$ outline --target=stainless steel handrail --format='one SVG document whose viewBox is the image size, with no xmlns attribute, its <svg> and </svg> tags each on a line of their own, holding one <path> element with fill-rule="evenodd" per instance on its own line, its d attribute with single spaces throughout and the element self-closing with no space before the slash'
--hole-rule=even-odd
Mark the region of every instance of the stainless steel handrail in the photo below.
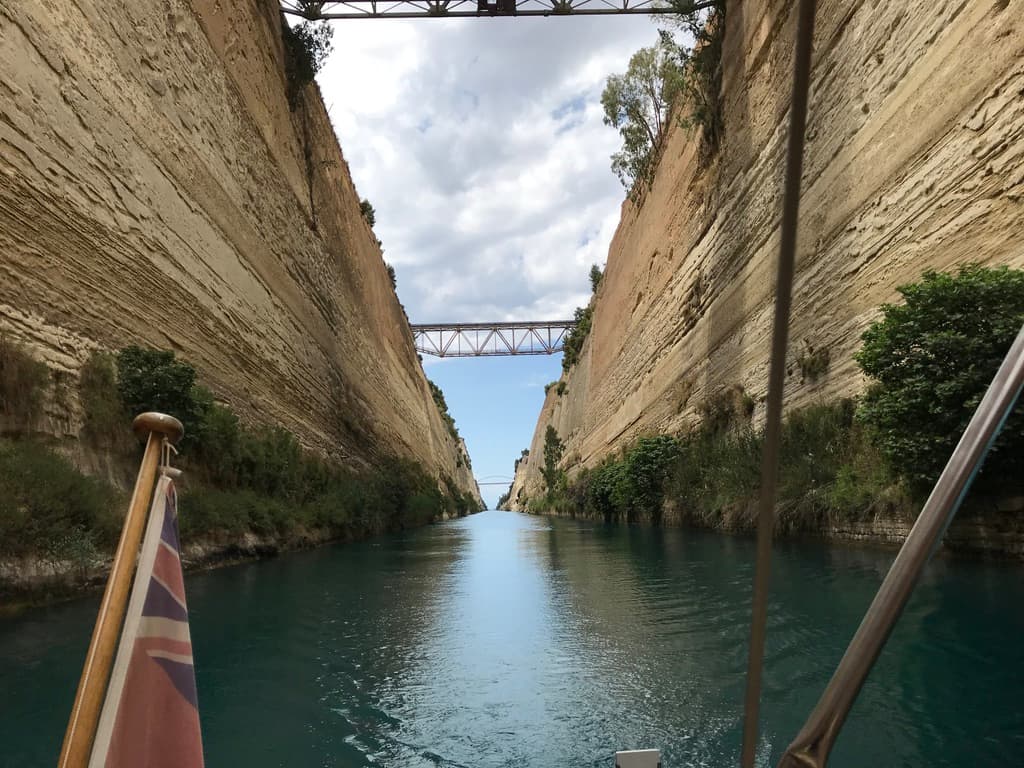
<svg viewBox="0 0 1024 768">
<path fill-rule="evenodd" d="M 880 653 L 929 559 L 937 548 L 1001 427 L 1013 409 L 1024 384 L 1024 331 L 1022 327 L 942 473 L 815 708 L 779 763 L 780 768 L 824 767 L 840 730 L 864 682 Z"/>
</svg>

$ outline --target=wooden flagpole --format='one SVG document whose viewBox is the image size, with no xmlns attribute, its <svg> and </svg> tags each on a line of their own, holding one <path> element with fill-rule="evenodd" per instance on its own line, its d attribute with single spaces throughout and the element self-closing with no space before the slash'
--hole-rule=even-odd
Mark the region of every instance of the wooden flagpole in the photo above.
<svg viewBox="0 0 1024 768">
<path fill-rule="evenodd" d="M 152 494 L 164 439 L 173 444 L 178 442 L 184 434 L 183 426 L 177 419 L 163 414 L 149 412 L 139 415 L 132 423 L 136 435 L 147 439 L 145 451 L 90 643 L 58 762 L 58 768 L 87 768 L 121 626 L 123 621 L 148 507 Z"/>
</svg>

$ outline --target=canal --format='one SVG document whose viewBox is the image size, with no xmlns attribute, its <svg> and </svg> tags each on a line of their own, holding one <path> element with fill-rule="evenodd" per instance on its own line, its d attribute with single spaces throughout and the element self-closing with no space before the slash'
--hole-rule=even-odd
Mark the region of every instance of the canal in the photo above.
<svg viewBox="0 0 1024 768">
<path fill-rule="evenodd" d="M 207 766 L 463 766 L 467 768 L 611 766 L 615 749 L 661 747 L 666 768 L 737 765 L 754 541 L 691 531 L 615 526 L 488 512 L 421 530 L 192 575 L 187 582 Z M 837 745 L 832 766 L 1024 766 L 1024 567 L 941 558 L 930 567 L 862 694 Z M 760 763 L 774 764 L 822 689 L 893 557 L 893 552 L 806 543 L 779 543 L 774 560 Z M 54 765 L 98 600 L 93 597 L 0 620 L 0 765 L 21 767 Z"/>
</svg>

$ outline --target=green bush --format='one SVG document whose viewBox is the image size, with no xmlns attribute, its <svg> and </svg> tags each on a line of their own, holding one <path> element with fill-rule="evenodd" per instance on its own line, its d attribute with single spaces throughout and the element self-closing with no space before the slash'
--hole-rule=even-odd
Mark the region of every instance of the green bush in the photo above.
<svg viewBox="0 0 1024 768">
<path fill-rule="evenodd" d="M 46 390 L 49 382 L 49 373 L 45 364 L 32 358 L 22 347 L 0 333 L 0 412 L 6 419 L 9 425 L 17 431 L 26 431 L 31 429 L 41 414 Z"/>
<path fill-rule="evenodd" d="M 443 393 L 439 386 L 432 381 L 428 379 L 428 383 L 432 397 L 439 412 L 452 438 L 458 443 L 460 436 L 454 419 L 450 413 Z"/>
<path fill-rule="evenodd" d="M 289 106 L 294 111 L 298 104 L 298 98 L 303 88 L 313 81 L 332 49 L 333 30 L 329 24 L 302 22 L 292 27 L 282 21 L 282 38 L 284 46 L 285 73 Z"/>
<path fill-rule="evenodd" d="M 550 486 L 546 498 L 531 501 L 530 512 L 559 511 L 612 521 L 659 521 L 667 500 L 680 511 L 684 520 L 711 527 L 753 528 L 764 434 L 743 423 L 727 429 L 704 428 L 678 439 L 665 435 L 642 437 L 616 457 L 607 459 L 595 468 L 582 470 L 567 484 Z M 881 505 L 898 513 L 910 513 L 910 500 L 887 467 L 879 451 L 871 445 L 862 426 L 853 420 L 854 402 L 842 401 L 832 404 L 815 406 L 790 413 L 783 425 L 778 499 L 780 528 L 791 530 L 818 530 L 828 516 L 857 521 Z"/>
<path fill-rule="evenodd" d="M 565 483 L 565 474 L 558 467 L 564 452 L 564 444 L 555 428 L 549 424 L 545 430 L 544 453 L 544 465 L 542 472 L 549 495 L 557 493 Z"/>
<path fill-rule="evenodd" d="M 940 473 L 1024 321 L 1024 271 L 967 265 L 954 274 L 927 271 L 920 282 L 899 287 L 904 304 L 882 306 L 882 317 L 864 332 L 862 349 L 855 356 L 863 371 L 875 381 L 861 402 L 858 417 L 868 427 L 893 469 L 919 487 L 930 486 Z M 990 484 L 1016 476 L 1024 443 L 1024 404 L 1018 404 L 991 450 L 979 479 Z"/>
<path fill-rule="evenodd" d="M 593 304 L 591 303 L 585 307 L 576 309 L 574 315 L 574 325 L 565 335 L 563 343 L 563 353 L 562 366 L 563 372 L 568 373 L 579 360 L 585 340 L 589 335 L 592 326 Z"/>
<path fill-rule="evenodd" d="M 360 212 L 371 228 L 375 227 L 375 210 L 369 200 L 364 198 L 360 202 Z"/>
<path fill-rule="evenodd" d="M 442 493 L 437 481 L 412 460 L 384 457 L 374 469 L 357 472 L 325 460 L 301 447 L 294 435 L 281 428 L 246 428 L 228 407 L 215 403 L 210 391 L 195 384 L 195 370 L 170 352 L 130 347 L 117 354 L 116 369 L 112 357 L 95 354 L 83 367 L 80 393 L 87 412 L 86 433 L 98 439 L 124 429 L 121 414 L 160 409 L 185 421 L 190 447 L 179 460 L 187 475 L 183 487 L 182 531 L 185 537 L 236 537 L 249 531 L 266 536 L 289 536 L 317 529 L 339 537 L 366 535 L 428 522 L 445 512 L 460 516 L 476 510 L 476 502 L 446 476 L 443 480 L 447 493 Z M 111 548 L 118 538 L 125 500 L 103 482 L 82 476 L 69 462 L 37 442 L 0 440 L 0 555 L 42 554 L 76 563 L 83 572 L 99 552 Z"/>
<path fill-rule="evenodd" d="M 196 388 L 196 372 L 193 366 L 176 358 L 174 352 L 129 345 L 117 352 L 117 383 L 121 401 L 131 419 L 143 412 L 156 411 L 170 415 L 181 421 L 185 428 L 185 436 L 182 445 L 188 447 L 196 444 L 201 424 L 205 416 L 205 410 L 212 399 L 207 392 Z"/>
<path fill-rule="evenodd" d="M 112 355 L 95 351 L 81 368 L 79 379 L 79 397 L 84 414 L 83 437 L 93 444 L 112 447 L 130 444 L 131 435 L 129 427 L 130 418 L 123 404 L 118 387 L 115 359 Z"/>
<path fill-rule="evenodd" d="M 74 537 L 80 545 L 87 538 L 92 545 L 108 548 L 115 544 L 119 533 L 124 501 L 117 492 L 100 480 L 84 476 L 66 459 L 45 446 L 30 440 L 0 440 L 0 554 L 13 556 L 71 551 Z"/>
</svg>

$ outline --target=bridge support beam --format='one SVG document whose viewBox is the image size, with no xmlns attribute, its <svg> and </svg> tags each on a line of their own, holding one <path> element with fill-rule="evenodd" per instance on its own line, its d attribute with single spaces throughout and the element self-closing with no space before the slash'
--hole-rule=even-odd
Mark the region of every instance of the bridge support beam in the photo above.
<svg viewBox="0 0 1024 768">
<path fill-rule="evenodd" d="M 378 18 L 446 18 L 469 17 L 482 18 L 497 17 L 543 16 L 664 14 L 674 12 L 672 6 L 660 0 L 325 0 L 317 2 L 306 0 L 281 0 L 281 8 L 283 12 L 311 20 Z M 696 3 L 696 9 L 709 6 L 710 3 Z"/>
<path fill-rule="evenodd" d="M 574 320 L 558 321 L 499 322 L 489 323 L 419 324 L 411 326 L 416 348 L 419 353 L 442 357 L 465 357 L 531 355 L 552 354 L 562 351 L 566 334 L 575 324 Z"/>
</svg>

